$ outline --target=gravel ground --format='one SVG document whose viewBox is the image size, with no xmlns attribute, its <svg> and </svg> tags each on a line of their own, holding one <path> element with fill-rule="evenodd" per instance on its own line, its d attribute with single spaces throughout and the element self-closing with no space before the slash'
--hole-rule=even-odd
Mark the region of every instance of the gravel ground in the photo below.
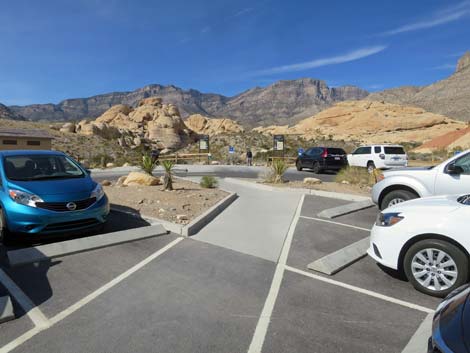
<svg viewBox="0 0 470 353">
<path fill-rule="evenodd" d="M 129 211 L 138 211 L 141 215 L 158 218 L 177 223 L 186 224 L 225 197 L 228 193 L 217 188 L 209 189 L 203 188 L 198 184 L 182 180 L 175 180 L 173 184 L 174 191 L 163 191 L 162 185 L 154 186 L 104 186 L 105 191 L 110 200 L 110 204 L 126 207 L 132 209 Z"/>
</svg>

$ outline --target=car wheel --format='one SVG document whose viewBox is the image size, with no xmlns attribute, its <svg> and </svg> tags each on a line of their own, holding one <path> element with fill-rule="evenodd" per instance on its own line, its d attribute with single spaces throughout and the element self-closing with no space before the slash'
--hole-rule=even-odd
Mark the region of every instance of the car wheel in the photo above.
<svg viewBox="0 0 470 353">
<path fill-rule="evenodd" d="M 467 282 L 469 272 L 469 262 L 465 253 L 458 247 L 446 241 L 434 239 L 426 239 L 418 242 L 411 246 L 404 258 L 404 270 L 408 279 L 417 290 L 426 294 L 438 297 L 444 297 L 452 291 Z"/>
<path fill-rule="evenodd" d="M 414 193 L 407 190 L 399 189 L 398 190 L 394 190 L 388 193 L 384 196 L 380 205 L 380 209 L 383 210 L 387 208 L 406 201 L 417 198 L 419 196 Z"/>
<path fill-rule="evenodd" d="M 299 159 L 296 163 L 296 167 L 297 171 L 302 171 L 303 168 L 302 168 L 300 160 Z"/>
<path fill-rule="evenodd" d="M 319 162 L 314 162 L 312 168 L 312 169 L 315 174 L 319 174 L 321 172 L 321 168 Z"/>
<path fill-rule="evenodd" d="M 376 169 L 375 163 L 371 161 L 370 160 L 367 164 L 367 169 L 370 174 L 372 174 L 374 170 L 375 169 Z"/>
<path fill-rule="evenodd" d="M 10 235 L 6 226 L 6 223 L 4 214 L 3 209 L 0 208 L 0 243 L 2 243 L 5 245 L 9 245 L 11 241 Z"/>
</svg>

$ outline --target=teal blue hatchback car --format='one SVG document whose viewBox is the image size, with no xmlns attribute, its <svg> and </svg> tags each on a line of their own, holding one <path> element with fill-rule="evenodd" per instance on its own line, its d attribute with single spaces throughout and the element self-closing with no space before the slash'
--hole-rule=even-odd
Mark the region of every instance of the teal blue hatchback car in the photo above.
<svg viewBox="0 0 470 353">
<path fill-rule="evenodd" d="M 69 232 L 98 227 L 105 223 L 110 210 L 108 200 L 100 184 L 92 180 L 88 171 L 66 154 L 54 151 L 0 151 L 0 221 L 1 237 L 5 239 L 18 235 L 50 234 L 61 233 L 65 235 Z"/>
</svg>

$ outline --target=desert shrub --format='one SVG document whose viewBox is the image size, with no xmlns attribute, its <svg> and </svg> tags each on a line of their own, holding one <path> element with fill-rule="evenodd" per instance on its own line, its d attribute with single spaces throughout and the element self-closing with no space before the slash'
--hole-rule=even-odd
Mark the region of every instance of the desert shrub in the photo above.
<svg viewBox="0 0 470 353">
<path fill-rule="evenodd" d="M 173 190 L 173 171 L 175 164 L 173 161 L 169 160 L 165 160 L 161 162 L 161 164 L 165 172 L 164 177 L 163 186 L 164 184 L 164 190 Z"/>
<path fill-rule="evenodd" d="M 335 181 L 340 183 L 345 182 L 355 185 L 374 185 L 381 171 L 376 168 L 372 174 L 368 172 L 367 168 L 355 167 L 348 167 L 339 171 L 335 178 Z"/>
<path fill-rule="evenodd" d="M 150 175 L 153 175 L 153 172 L 157 165 L 157 161 L 154 161 L 150 155 L 148 154 L 143 154 L 140 163 L 140 168 L 145 172 Z"/>
<path fill-rule="evenodd" d="M 217 187 L 218 183 L 217 179 L 212 176 L 203 176 L 200 182 L 200 186 L 204 188 L 213 188 Z"/>
<path fill-rule="evenodd" d="M 288 166 L 286 162 L 282 159 L 274 159 L 270 167 L 270 171 L 267 177 L 267 181 L 273 183 L 282 183 L 284 182 L 283 178 L 284 174 L 288 168 Z"/>
</svg>

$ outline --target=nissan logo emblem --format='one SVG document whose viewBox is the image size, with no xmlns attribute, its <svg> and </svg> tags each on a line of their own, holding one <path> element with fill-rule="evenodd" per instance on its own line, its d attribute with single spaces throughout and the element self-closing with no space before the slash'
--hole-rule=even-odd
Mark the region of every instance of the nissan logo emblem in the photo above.
<svg viewBox="0 0 470 353">
<path fill-rule="evenodd" d="M 70 202 L 66 204 L 67 209 L 71 211 L 72 211 L 76 210 L 77 206 L 74 202 Z"/>
</svg>

